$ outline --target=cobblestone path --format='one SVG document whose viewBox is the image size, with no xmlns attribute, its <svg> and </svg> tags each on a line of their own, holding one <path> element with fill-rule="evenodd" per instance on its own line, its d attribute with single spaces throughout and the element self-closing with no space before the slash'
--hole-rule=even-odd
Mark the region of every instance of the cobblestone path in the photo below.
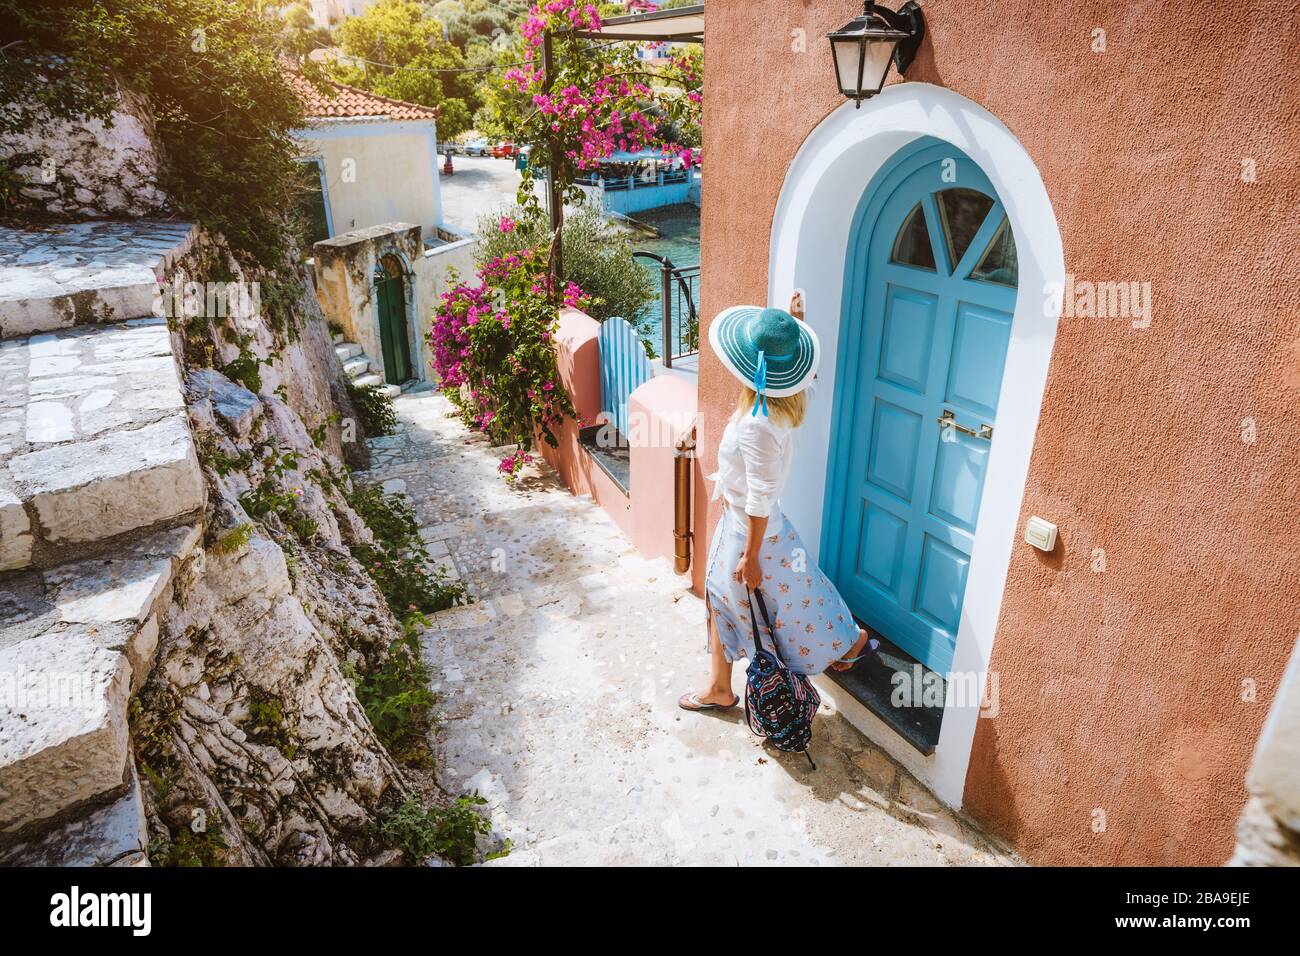
<svg viewBox="0 0 1300 956">
<path fill-rule="evenodd" d="M 434 391 L 416 391 L 397 398 L 400 433 L 373 441 L 372 478 L 411 496 L 432 551 L 466 583 L 476 603 L 437 614 L 423 638 L 426 657 L 434 671 L 441 715 L 435 748 L 440 782 L 451 792 L 476 790 L 488 799 L 495 826 L 514 842 L 511 855 L 490 865 L 622 864 L 995 865 L 1010 862 L 966 821 L 943 808 L 920 784 L 829 707 L 818 717 L 813 753 L 818 769 L 764 746 L 747 731 L 740 715 L 689 715 L 676 707 L 677 696 L 707 674 L 703 604 L 665 562 L 640 559 L 607 516 L 588 499 L 571 496 L 547 467 L 530 466 L 513 488 L 496 474 L 497 455 L 449 414 L 451 405 Z M 743 683 L 743 664 L 734 671 L 738 687 Z"/>
</svg>

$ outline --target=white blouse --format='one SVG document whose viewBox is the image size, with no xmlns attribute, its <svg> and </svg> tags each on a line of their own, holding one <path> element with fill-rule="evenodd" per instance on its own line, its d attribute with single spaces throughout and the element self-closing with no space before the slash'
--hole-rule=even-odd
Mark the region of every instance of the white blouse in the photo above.
<svg viewBox="0 0 1300 956">
<path fill-rule="evenodd" d="M 747 526 L 747 516 L 769 517 L 780 508 L 778 500 L 786 482 L 794 456 L 795 430 L 759 413 L 756 417 L 747 413 L 739 418 L 733 417 L 726 426 L 718 450 L 718 470 L 708 478 L 715 482 L 711 500 L 722 498 L 742 529 Z"/>
</svg>

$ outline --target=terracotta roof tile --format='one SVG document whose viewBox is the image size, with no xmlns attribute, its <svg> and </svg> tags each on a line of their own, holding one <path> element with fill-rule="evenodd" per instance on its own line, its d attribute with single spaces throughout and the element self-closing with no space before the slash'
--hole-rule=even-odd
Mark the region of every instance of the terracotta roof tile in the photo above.
<svg viewBox="0 0 1300 956">
<path fill-rule="evenodd" d="M 286 71 L 289 81 L 304 102 L 306 115 L 310 118 L 348 118 L 381 117 L 396 120 L 423 120 L 436 119 L 440 113 L 437 109 L 388 98 L 373 93 L 330 81 L 325 85 L 335 91 L 333 96 L 324 93 L 311 81 L 295 71 Z"/>
</svg>

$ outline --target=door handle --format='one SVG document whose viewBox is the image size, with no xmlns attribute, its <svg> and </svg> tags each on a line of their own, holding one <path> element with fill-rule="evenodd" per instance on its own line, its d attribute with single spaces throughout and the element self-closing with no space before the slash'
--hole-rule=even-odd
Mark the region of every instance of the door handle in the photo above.
<svg viewBox="0 0 1300 956">
<path fill-rule="evenodd" d="M 941 428 L 950 428 L 974 438 L 979 438 L 991 441 L 993 434 L 992 426 L 982 423 L 977 431 L 957 423 L 954 413 L 946 408 L 937 420 Z"/>
</svg>

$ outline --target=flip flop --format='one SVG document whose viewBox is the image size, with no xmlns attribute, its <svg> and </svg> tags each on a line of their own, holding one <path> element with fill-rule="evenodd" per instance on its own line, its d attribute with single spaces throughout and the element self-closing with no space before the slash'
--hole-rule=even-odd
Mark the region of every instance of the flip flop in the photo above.
<svg viewBox="0 0 1300 956">
<path fill-rule="evenodd" d="M 736 706 L 740 701 L 737 695 L 731 704 L 722 704 L 702 702 L 696 692 L 681 695 L 677 703 L 681 709 L 689 711 L 700 711 L 716 709 L 729 709 Z"/>
<path fill-rule="evenodd" d="M 870 655 L 865 652 L 851 658 L 841 658 L 831 663 L 835 664 L 846 664 L 851 666 Z M 869 638 L 865 646 L 865 650 L 871 653 L 876 653 L 881 644 L 877 639 Z"/>
</svg>

